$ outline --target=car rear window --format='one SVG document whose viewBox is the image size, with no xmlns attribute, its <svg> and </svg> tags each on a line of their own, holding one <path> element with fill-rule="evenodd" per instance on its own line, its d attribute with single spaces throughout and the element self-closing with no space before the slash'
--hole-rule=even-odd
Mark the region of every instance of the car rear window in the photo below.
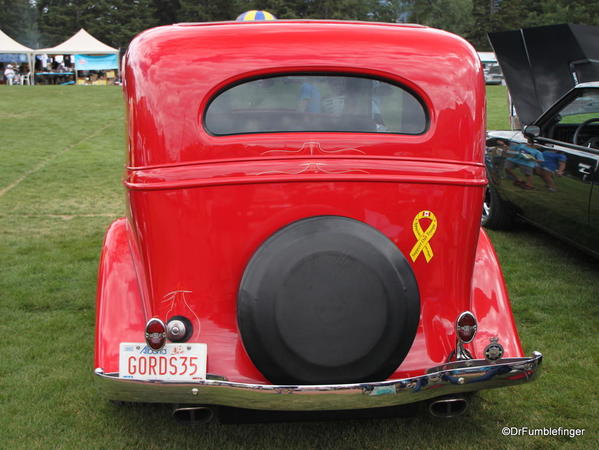
<svg viewBox="0 0 599 450">
<path fill-rule="evenodd" d="M 427 130 L 428 120 L 424 105 L 415 95 L 405 88 L 379 79 L 342 75 L 320 75 L 286 75 L 250 80 L 221 91 L 210 103 L 205 113 L 204 124 L 208 132 L 217 136 L 253 133 L 301 132 L 338 132 L 420 134 Z"/>
</svg>

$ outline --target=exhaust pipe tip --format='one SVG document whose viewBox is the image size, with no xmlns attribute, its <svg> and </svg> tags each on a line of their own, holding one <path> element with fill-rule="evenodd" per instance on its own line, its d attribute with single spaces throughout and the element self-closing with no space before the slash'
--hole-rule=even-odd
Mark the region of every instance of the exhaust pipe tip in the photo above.
<svg viewBox="0 0 599 450">
<path fill-rule="evenodd" d="M 183 407 L 175 407 L 173 410 L 173 416 L 178 422 L 192 424 L 192 423 L 203 424 L 211 423 L 215 421 L 217 416 L 215 408 L 207 406 L 185 406 Z"/>
<path fill-rule="evenodd" d="M 468 401 L 462 397 L 444 397 L 442 398 L 436 399 L 430 402 L 428 408 L 431 415 L 435 417 L 450 418 L 461 416 L 468 409 Z"/>
</svg>

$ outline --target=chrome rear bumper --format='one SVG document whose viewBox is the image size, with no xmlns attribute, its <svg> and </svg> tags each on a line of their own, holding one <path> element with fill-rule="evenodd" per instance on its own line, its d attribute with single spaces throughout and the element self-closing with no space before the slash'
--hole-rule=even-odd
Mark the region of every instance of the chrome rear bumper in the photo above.
<svg viewBox="0 0 599 450">
<path fill-rule="evenodd" d="M 122 401 L 214 405 L 219 405 L 262 410 L 334 410 L 374 408 L 412 403 L 441 396 L 515 385 L 533 380 L 539 372 L 543 356 L 538 351 L 528 358 L 507 358 L 491 363 L 485 360 L 473 360 L 453 362 L 432 368 L 425 375 L 409 378 L 368 383 L 329 385 L 257 385 L 209 379 L 204 381 L 191 383 L 152 381 L 141 381 L 118 378 L 118 373 L 105 373 L 99 368 L 94 371 L 109 399 Z"/>
</svg>

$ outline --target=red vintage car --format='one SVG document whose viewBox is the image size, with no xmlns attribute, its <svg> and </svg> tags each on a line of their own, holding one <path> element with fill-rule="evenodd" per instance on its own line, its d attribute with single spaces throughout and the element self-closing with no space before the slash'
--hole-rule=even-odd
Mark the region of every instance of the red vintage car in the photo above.
<svg viewBox="0 0 599 450">
<path fill-rule="evenodd" d="M 470 45 L 455 35 L 421 26 L 325 21 L 275 21 L 267 22 L 183 24 L 146 30 L 131 43 L 124 64 L 124 88 L 128 122 L 127 217 L 113 222 L 106 235 L 99 270 L 95 356 L 95 372 L 111 400 L 178 404 L 180 414 L 192 412 L 209 420 L 221 406 L 286 411 L 363 409 L 430 401 L 430 411 L 441 416 L 459 414 L 467 405 L 465 394 L 483 389 L 515 385 L 534 379 L 542 360 L 541 354 L 523 355 L 505 284 L 493 247 L 479 224 L 485 188 L 485 85 L 480 61 Z"/>
</svg>

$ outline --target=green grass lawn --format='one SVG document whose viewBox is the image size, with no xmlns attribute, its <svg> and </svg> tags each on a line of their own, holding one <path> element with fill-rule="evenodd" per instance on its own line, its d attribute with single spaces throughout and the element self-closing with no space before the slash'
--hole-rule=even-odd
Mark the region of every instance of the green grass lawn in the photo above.
<svg viewBox="0 0 599 450">
<path fill-rule="evenodd" d="M 108 87 L 1 87 L 0 99 L 0 337 L 0 448 L 243 448 L 460 448 L 464 447 L 519 448 L 597 447 L 599 418 L 599 388 L 596 379 L 599 366 L 599 272 L 598 263 L 536 231 L 526 228 L 510 233 L 492 233 L 511 294 L 514 312 L 526 353 L 538 350 L 545 354 L 544 371 L 536 382 L 514 388 L 485 391 L 477 395 L 468 414 L 455 420 L 434 419 L 425 414 L 409 418 L 303 423 L 185 426 L 173 422 L 167 407 L 151 405 L 117 407 L 104 399 L 93 381 L 93 361 L 96 270 L 104 232 L 111 220 L 124 214 L 124 196 L 120 180 L 123 169 L 124 128 L 121 89 Z M 584 437 L 501 436 L 503 426 L 585 428 Z M 507 128 L 505 87 L 489 87 L 489 128 Z"/>
<path fill-rule="evenodd" d="M 498 85 L 500 86 L 487 86 L 487 128 L 490 130 L 509 130 L 509 111 L 507 93 L 507 88 L 504 86 Z"/>
</svg>

